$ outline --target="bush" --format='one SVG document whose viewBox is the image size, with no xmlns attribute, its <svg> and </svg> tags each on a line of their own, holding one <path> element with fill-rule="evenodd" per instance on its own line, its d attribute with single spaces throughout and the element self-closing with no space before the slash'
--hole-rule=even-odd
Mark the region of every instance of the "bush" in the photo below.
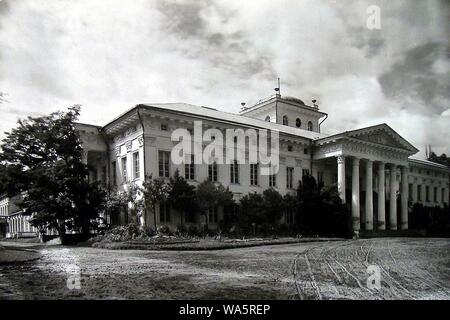
<svg viewBox="0 0 450 320">
<path fill-rule="evenodd" d="M 147 238 L 153 233 L 150 233 L 151 229 L 143 230 L 136 224 L 132 223 L 130 224 L 116 227 L 105 232 L 105 234 L 92 238 L 90 242 L 115 242 L 128 241 L 130 240 Z"/>
<path fill-rule="evenodd" d="M 189 225 L 188 231 L 188 235 L 191 236 L 199 236 L 199 230 L 197 226 L 193 225 L 191 225 L 190 227 Z"/>
<path fill-rule="evenodd" d="M 187 229 L 185 225 L 178 225 L 176 229 L 175 230 L 174 234 L 177 236 L 185 236 L 187 233 Z"/>
<path fill-rule="evenodd" d="M 158 230 L 158 234 L 169 235 L 170 235 L 170 230 L 168 226 L 166 226 L 162 225 L 164 226 L 159 226 L 157 230 Z"/>
</svg>

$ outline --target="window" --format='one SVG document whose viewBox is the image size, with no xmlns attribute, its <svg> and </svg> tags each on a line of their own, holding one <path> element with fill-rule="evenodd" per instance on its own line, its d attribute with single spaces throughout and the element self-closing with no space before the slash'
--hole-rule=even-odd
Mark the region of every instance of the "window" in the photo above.
<svg viewBox="0 0 450 320">
<path fill-rule="evenodd" d="M 429 195 L 430 190 L 429 186 L 426 186 L 425 190 L 426 194 L 426 202 L 430 202 L 430 193 Z"/>
<path fill-rule="evenodd" d="M 101 183 L 104 185 L 106 185 L 107 180 L 106 176 L 107 178 L 107 168 L 106 166 L 102 166 L 101 177 Z"/>
<path fill-rule="evenodd" d="M 285 213 L 285 223 L 289 225 L 292 225 L 294 222 L 294 217 L 293 210 L 290 208 L 288 208 Z"/>
<path fill-rule="evenodd" d="M 438 188 L 436 187 L 434 187 L 433 194 L 433 198 L 435 203 L 437 203 L 437 198 Z"/>
<path fill-rule="evenodd" d="M 140 177 L 140 169 L 139 156 L 139 152 L 134 152 L 133 155 L 133 175 L 134 179 L 139 179 Z"/>
<path fill-rule="evenodd" d="M 293 146 L 291 145 L 289 145 L 288 148 L 287 148 L 289 152 L 292 152 L 293 150 Z"/>
<path fill-rule="evenodd" d="M 209 209 L 208 214 L 208 222 L 214 224 L 218 222 L 218 208 L 217 206 L 213 206 L 215 207 Z"/>
<path fill-rule="evenodd" d="M 422 201 L 422 187 L 421 185 L 417 185 L 417 199 L 418 201 Z"/>
<path fill-rule="evenodd" d="M 408 186 L 408 199 L 409 201 L 413 201 L 412 195 L 413 189 L 413 184 L 410 183 Z"/>
<path fill-rule="evenodd" d="M 304 154 L 307 155 L 308 153 L 308 148 L 304 148 Z"/>
<path fill-rule="evenodd" d="M 309 174 L 309 170 L 307 169 L 302 169 L 302 176 L 308 176 Z"/>
<path fill-rule="evenodd" d="M 270 122 L 271 120 L 270 116 L 266 116 L 265 121 Z"/>
<path fill-rule="evenodd" d="M 161 124 L 160 129 L 161 127 L 161 131 L 167 131 L 168 129 L 167 125 L 165 124 Z"/>
<path fill-rule="evenodd" d="M 319 171 L 317 173 L 317 183 L 323 183 L 323 172 Z"/>
<path fill-rule="evenodd" d="M 309 131 L 313 131 L 313 124 L 310 120 L 308 123 L 308 129 Z"/>
<path fill-rule="evenodd" d="M 258 185 L 258 164 L 250 164 L 250 185 Z"/>
<path fill-rule="evenodd" d="M 170 206 L 166 203 L 165 202 L 161 202 L 159 205 L 160 219 L 160 223 L 170 223 Z"/>
<path fill-rule="evenodd" d="M 195 168 L 194 159 L 194 155 L 191 155 L 191 157 L 190 162 L 185 164 L 185 179 L 190 180 L 194 180 L 195 178 Z"/>
<path fill-rule="evenodd" d="M 441 193 L 441 202 L 444 203 L 445 203 L 445 188 L 442 188 Z"/>
<path fill-rule="evenodd" d="M 282 119 L 283 125 L 287 125 L 286 126 L 288 125 L 288 118 L 285 114 Z"/>
<path fill-rule="evenodd" d="M 169 176 L 169 166 L 170 152 L 163 151 L 159 151 L 158 155 L 159 157 L 159 176 L 168 178 Z"/>
<path fill-rule="evenodd" d="M 291 189 L 293 188 L 293 176 L 294 168 L 290 167 L 287 167 L 286 170 L 286 188 Z"/>
<path fill-rule="evenodd" d="M 302 119 L 298 118 L 296 120 L 296 127 L 299 128 L 301 127 L 301 120 Z"/>
<path fill-rule="evenodd" d="M 277 185 L 276 178 L 276 174 L 273 174 L 269 175 L 269 186 L 272 187 L 276 187 Z"/>
<path fill-rule="evenodd" d="M 116 162 L 114 162 L 116 161 L 112 162 L 112 178 L 113 186 L 116 186 L 117 184 L 117 174 L 116 170 L 117 170 Z"/>
<path fill-rule="evenodd" d="M 121 160 L 122 176 L 122 183 L 126 183 L 127 181 L 127 158 L 125 157 L 124 156 Z"/>
<path fill-rule="evenodd" d="M 234 160 L 234 162 L 230 164 L 230 182 L 233 184 L 239 184 L 239 166 L 237 160 Z"/>
<path fill-rule="evenodd" d="M 208 177 L 209 181 L 216 182 L 218 181 L 218 167 L 216 162 L 212 162 L 214 163 L 208 165 Z"/>
</svg>

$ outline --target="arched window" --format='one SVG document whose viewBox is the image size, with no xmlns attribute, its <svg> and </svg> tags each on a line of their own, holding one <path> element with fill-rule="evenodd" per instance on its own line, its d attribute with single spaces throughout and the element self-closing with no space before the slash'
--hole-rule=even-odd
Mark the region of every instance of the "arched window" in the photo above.
<svg viewBox="0 0 450 320">
<path fill-rule="evenodd" d="M 313 124 L 310 120 L 308 123 L 308 129 L 309 131 L 313 131 Z"/>
<path fill-rule="evenodd" d="M 285 114 L 283 117 L 283 125 L 286 125 L 287 127 L 288 123 L 288 118 Z"/>
<path fill-rule="evenodd" d="M 299 128 L 301 127 L 301 120 L 302 119 L 298 118 L 296 120 L 296 127 Z"/>
<path fill-rule="evenodd" d="M 270 122 L 271 121 L 270 116 L 267 116 L 265 119 L 265 121 Z"/>
</svg>

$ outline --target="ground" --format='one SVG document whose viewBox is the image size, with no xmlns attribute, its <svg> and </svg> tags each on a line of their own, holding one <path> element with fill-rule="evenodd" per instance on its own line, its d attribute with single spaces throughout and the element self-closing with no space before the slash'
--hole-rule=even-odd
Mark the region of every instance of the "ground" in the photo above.
<svg viewBox="0 0 450 320">
<path fill-rule="evenodd" d="M 220 299 L 450 299 L 450 241 L 446 239 L 423 239 L 383 238 L 378 239 L 304 243 L 209 251 L 183 251 L 113 250 L 85 247 L 69 247 L 22 244 L 22 248 L 31 246 L 41 253 L 41 259 L 0 266 L 0 299 Z M 380 272 L 381 288 L 368 287 L 367 280 L 371 274 L 366 271 L 371 264 Z M 11 243 L 1 243 L 7 250 Z"/>
</svg>

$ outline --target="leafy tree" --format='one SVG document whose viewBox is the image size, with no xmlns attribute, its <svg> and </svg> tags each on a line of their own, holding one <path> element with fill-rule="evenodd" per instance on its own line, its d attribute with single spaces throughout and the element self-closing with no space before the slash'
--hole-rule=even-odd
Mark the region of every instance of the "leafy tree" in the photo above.
<svg viewBox="0 0 450 320">
<path fill-rule="evenodd" d="M 180 175 L 178 170 L 176 170 L 174 177 L 170 178 L 169 186 L 170 190 L 168 200 L 172 207 L 176 210 L 181 213 L 181 224 L 183 225 L 186 215 L 190 215 L 194 213 L 197 208 L 197 203 L 196 196 L 195 187 L 191 185 Z"/>
<path fill-rule="evenodd" d="M 217 206 L 221 206 L 224 208 L 228 208 L 233 205 L 234 201 L 232 192 L 228 188 L 226 189 L 220 184 L 217 185 L 209 180 L 205 180 L 204 182 L 200 183 L 197 187 L 196 191 L 197 207 L 201 215 L 205 217 L 206 224 L 206 228 L 208 228 L 208 211 L 213 208 Z"/>
<path fill-rule="evenodd" d="M 150 176 L 145 178 L 143 185 L 143 189 L 142 189 L 145 208 L 150 209 L 153 214 L 154 218 L 154 222 L 155 232 L 157 229 L 156 208 L 157 204 L 165 201 L 168 199 L 170 192 L 170 187 L 163 178 L 153 178 Z"/>
<path fill-rule="evenodd" d="M 241 213 L 238 218 L 238 224 L 241 229 L 241 231 L 245 233 L 252 230 L 252 226 L 255 226 L 264 223 L 264 219 L 265 215 L 263 209 L 263 198 L 262 194 L 254 192 L 244 196 L 240 199 L 240 203 Z"/>
<path fill-rule="evenodd" d="M 129 207 L 131 203 L 131 216 L 137 217 L 136 213 L 142 213 L 144 206 L 141 193 L 142 191 L 140 187 L 133 183 L 126 186 L 122 192 L 114 188 L 108 191 L 106 198 L 106 209 L 109 214 L 115 216 L 119 215 L 122 210 L 124 211 L 126 220 L 125 223 L 129 223 L 130 213 Z"/>
<path fill-rule="evenodd" d="M 274 226 L 278 224 L 283 214 L 284 206 L 283 198 L 280 193 L 272 188 L 264 190 L 263 195 L 263 204 L 264 222 L 265 222 Z"/>
<path fill-rule="evenodd" d="M 56 112 L 46 116 L 18 120 L 18 126 L 7 134 L 1 146 L 0 161 L 6 171 L 4 175 L 7 189 L 11 194 L 23 194 L 23 200 L 19 204 L 27 215 L 36 214 L 30 223 L 40 229 L 47 228 L 54 228 L 58 231 L 63 243 L 66 230 L 77 230 L 84 234 L 88 234 L 93 221 L 104 206 L 104 193 L 96 183 L 88 183 L 88 167 L 83 161 L 83 151 L 78 133 L 73 125 L 79 115 L 80 109 L 78 105 L 69 108 L 67 112 Z"/>
<path fill-rule="evenodd" d="M 299 185 L 297 192 L 297 198 L 298 204 L 295 222 L 304 232 L 318 234 L 348 236 L 349 230 L 350 214 L 345 204 L 343 204 L 339 196 L 338 190 L 336 185 L 324 187 L 323 184 L 319 185 L 315 181 L 314 177 L 310 175 L 305 175 Z"/>
<path fill-rule="evenodd" d="M 435 152 L 430 152 L 427 158 L 430 161 L 444 165 L 450 167 L 450 159 L 446 154 L 442 154 L 439 156 L 434 153 Z"/>
</svg>

